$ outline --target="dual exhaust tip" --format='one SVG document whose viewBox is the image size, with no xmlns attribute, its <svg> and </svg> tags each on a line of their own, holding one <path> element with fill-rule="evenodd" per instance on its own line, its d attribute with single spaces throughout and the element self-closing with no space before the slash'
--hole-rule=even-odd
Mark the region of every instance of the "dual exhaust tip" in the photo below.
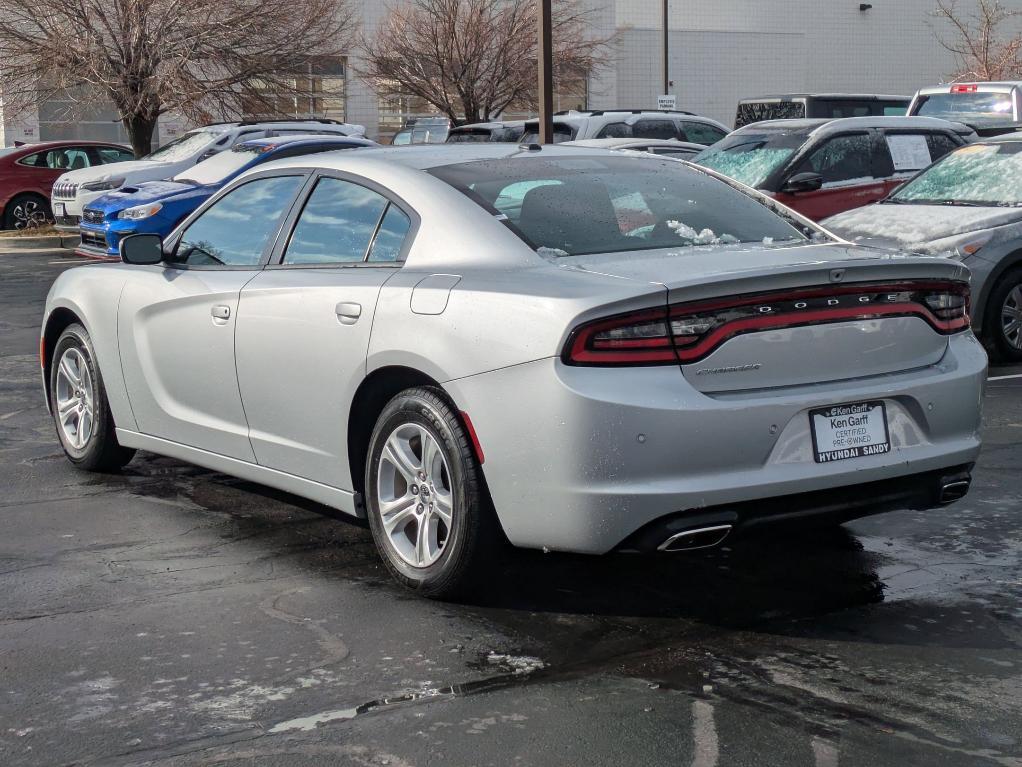
<svg viewBox="0 0 1022 767">
<path fill-rule="evenodd" d="M 673 534 L 667 538 L 657 547 L 657 551 L 666 552 L 687 551 L 714 547 L 722 543 L 732 531 L 732 524 L 720 524 L 710 526 L 694 528 Z"/>
<path fill-rule="evenodd" d="M 659 552 L 672 552 L 687 551 L 710 548 L 720 545 L 733 531 L 735 525 L 727 523 L 720 523 L 695 527 L 671 534 L 656 547 Z M 972 477 L 965 471 L 956 474 L 942 477 L 937 487 L 937 504 L 948 505 L 961 499 L 969 492 Z"/>
</svg>

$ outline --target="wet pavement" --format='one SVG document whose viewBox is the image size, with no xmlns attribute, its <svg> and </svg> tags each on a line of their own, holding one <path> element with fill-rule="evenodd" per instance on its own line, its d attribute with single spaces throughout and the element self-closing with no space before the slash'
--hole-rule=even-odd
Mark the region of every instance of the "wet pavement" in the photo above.
<svg viewBox="0 0 1022 767">
<path fill-rule="evenodd" d="M 168 459 L 141 453 L 119 476 L 79 474 L 63 459 L 42 402 L 36 357 L 39 316 L 48 285 L 60 270 L 80 262 L 63 254 L 0 255 L 0 739 L 0 765 L 672 765 L 842 765 L 1022 765 L 1022 377 L 992 380 L 988 390 L 984 448 L 971 494 L 957 505 L 927 512 L 897 512 L 794 538 L 774 533 L 708 553 L 659 558 L 582 558 L 527 552 L 512 556 L 484 604 L 456 605 L 423 602 L 390 584 L 366 531 L 321 506 Z M 992 376 L 1022 373 L 1005 367 Z"/>
</svg>

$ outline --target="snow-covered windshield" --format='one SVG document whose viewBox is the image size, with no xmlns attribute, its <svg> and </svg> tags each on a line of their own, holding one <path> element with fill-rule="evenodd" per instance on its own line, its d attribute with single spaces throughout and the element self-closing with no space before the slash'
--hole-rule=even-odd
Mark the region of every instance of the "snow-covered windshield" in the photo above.
<svg viewBox="0 0 1022 767">
<path fill-rule="evenodd" d="M 921 97 L 914 113 L 918 115 L 936 117 L 989 127 L 1010 125 L 1015 122 L 1013 101 L 1011 92 L 964 92 L 934 94 Z"/>
<path fill-rule="evenodd" d="M 762 203 L 720 179 L 668 159 L 636 154 L 634 158 L 595 156 L 565 158 L 561 156 L 477 161 L 439 167 L 430 171 L 497 216 L 541 255 L 550 257 L 698 246 L 716 246 L 750 242 L 766 244 L 806 240 L 806 235 L 792 223 Z"/>
<path fill-rule="evenodd" d="M 975 144 L 963 147 L 950 154 L 903 186 L 890 198 L 891 202 L 1001 206 L 1022 206 L 1022 140 L 1001 143 Z"/>
<path fill-rule="evenodd" d="M 696 156 L 692 162 L 703 165 L 749 186 L 756 187 L 765 182 L 771 174 L 790 158 L 806 139 L 803 134 L 784 131 L 751 130 L 747 132 L 736 132 Z"/>
<path fill-rule="evenodd" d="M 272 147 L 244 144 L 240 144 L 227 151 L 223 151 L 203 161 L 173 177 L 174 181 L 199 185 L 205 185 L 222 183 L 256 157 Z"/>
<path fill-rule="evenodd" d="M 188 159 L 207 145 L 219 138 L 222 134 L 212 131 L 198 130 L 187 133 L 143 158 L 147 160 L 170 163 Z"/>
</svg>

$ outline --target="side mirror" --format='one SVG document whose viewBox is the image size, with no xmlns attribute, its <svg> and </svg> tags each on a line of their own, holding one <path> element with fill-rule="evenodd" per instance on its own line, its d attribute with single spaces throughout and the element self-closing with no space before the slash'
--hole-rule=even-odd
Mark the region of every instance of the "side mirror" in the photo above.
<svg viewBox="0 0 1022 767">
<path fill-rule="evenodd" d="M 790 177 L 780 190 L 784 193 L 793 194 L 811 192 L 821 189 L 824 182 L 823 177 L 819 174 L 811 172 L 802 172 Z"/>
<path fill-rule="evenodd" d="M 137 234 L 123 238 L 119 244 L 119 252 L 121 259 L 124 263 L 138 265 L 153 265 L 162 262 L 164 258 L 161 236 L 153 234 Z"/>
</svg>

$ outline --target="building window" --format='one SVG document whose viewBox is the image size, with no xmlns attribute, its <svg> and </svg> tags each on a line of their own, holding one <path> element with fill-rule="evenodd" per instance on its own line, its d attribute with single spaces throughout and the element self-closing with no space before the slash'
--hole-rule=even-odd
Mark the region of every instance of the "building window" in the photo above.
<svg viewBox="0 0 1022 767">
<path fill-rule="evenodd" d="M 306 71 L 299 73 L 284 73 L 272 79 L 262 79 L 254 82 L 249 92 L 242 98 L 242 111 L 246 118 L 325 118 L 346 121 L 346 59 L 342 57 L 322 57 L 308 64 Z"/>
</svg>

